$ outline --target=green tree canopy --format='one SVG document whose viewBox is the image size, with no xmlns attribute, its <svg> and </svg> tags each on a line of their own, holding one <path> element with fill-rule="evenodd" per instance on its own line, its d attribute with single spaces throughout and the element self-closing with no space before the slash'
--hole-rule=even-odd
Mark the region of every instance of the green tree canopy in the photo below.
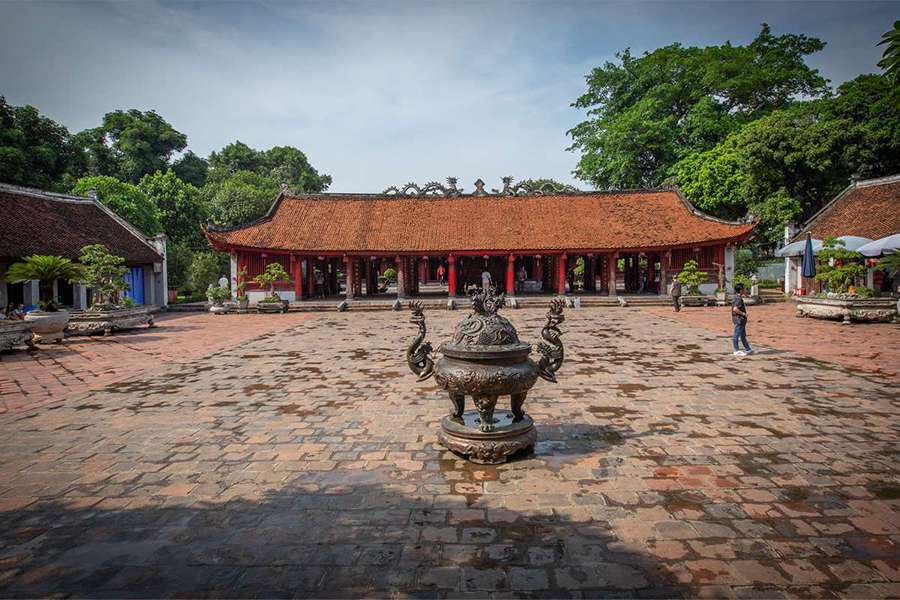
<svg viewBox="0 0 900 600">
<path fill-rule="evenodd" d="M 172 168 L 178 178 L 197 187 L 201 187 L 206 183 L 208 168 L 208 161 L 188 150 L 178 159 L 172 164 Z"/>
<path fill-rule="evenodd" d="M 42 114 L 33 106 L 12 106 L 0 95 L 0 181 L 13 184 L 52 190 L 63 190 L 64 180 L 78 165 L 78 149 L 72 145 L 68 129 Z"/>
<path fill-rule="evenodd" d="M 694 152 L 707 150 L 745 123 L 785 106 L 798 96 L 817 97 L 827 92 L 826 80 L 805 63 L 805 57 L 822 49 L 825 44 L 817 39 L 795 34 L 774 36 L 765 23 L 758 36 L 747 46 L 722 45 L 699 48 L 673 44 L 636 58 L 627 50 L 619 54 L 617 63 L 609 62 L 595 69 L 587 78 L 587 90 L 573 105 L 587 110 L 588 118 L 569 131 L 573 139 L 571 149 L 582 153 L 575 175 L 600 188 L 648 187 L 660 184 L 669 170 L 677 161 Z"/>
<path fill-rule="evenodd" d="M 78 133 L 76 140 L 83 146 L 89 157 L 88 164 L 89 172 L 93 174 L 114 176 L 124 181 L 136 183 L 145 175 L 167 169 L 171 155 L 184 149 L 187 144 L 187 137 L 173 128 L 166 120 L 154 111 L 143 112 L 135 109 L 125 111 L 119 110 L 105 114 L 101 126 Z"/>
<path fill-rule="evenodd" d="M 259 218 L 267 212 L 279 192 L 279 185 L 273 180 L 257 173 L 249 171 L 240 171 L 222 178 L 211 179 L 200 191 L 206 212 L 211 220 L 217 224 L 228 226 L 237 226 Z"/>
<path fill-rule="evenodd" d="M 210 153 L 209 162 L 211 179 L 222 179 L 242 171 L 252 172 L 271 180 L 277 186 L 284 183 L 296 191 L 313 193 L 325 191 L 333 179 L 327 175 L 321 175 L 309 162 L 305 154 L 298 149 L 290 146 L 278 146 L 265 151 L 256 150 L 239 141 L 237 141 L 224 147 L 221 151 Z"/>
<path fill-rule="evenodd" d="M 198 249 L 207 247 L 200 228 L 206 223 L 206 211 L 200 197 L 200 190 L 194 186 L 181 180 L 171 168 L 165 172 L 159 172 L 144 176 L 138 187 L 155 205 L 165 233 L 172 242 L 184 245 L 189 248 Z"/>
<path fill-rule="evenodd" d="M 80 178 L 73 187 L 70 193 L 80 196 L 87 196 L 90 190 L 97 190 L 98 200 L 114 212 L 147 235 L 152 235 L 162 232 L 163 228 L 158 209 L 154 203 L 138 186 L 120 181 L 112 176 L 93 176 Z"/>
<path fill-rule="evenodd" d="M 810 217 L 846 185 L 852 174 L 875 177 L 900 171 L 900 89 L 883 76 L 864 75 L 840 85 L 837 95 L 817 100 L 798 102 L 749 123 L 709 150 L 690 154 L 674 165 L 669 172 L 690 201 L 703 210 L 722 217 L 733 218 L 749 210 L 763 219 L 758 239 L 764 243 L 780 240 L 783 223 L 791 221 L 800 222 Z"/>
</svg>

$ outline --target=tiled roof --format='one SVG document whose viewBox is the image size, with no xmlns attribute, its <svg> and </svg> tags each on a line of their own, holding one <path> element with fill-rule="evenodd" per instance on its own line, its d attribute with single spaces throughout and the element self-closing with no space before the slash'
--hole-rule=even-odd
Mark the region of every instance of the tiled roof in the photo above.
<svg viewBox="0 0 900 600">
<path fill-rule="evenodd" d="M 794 239 L 802 239 L 808 231 L 817 239 L 847 235 L 876 239 L 900 233 L 900 174 L 871 180 L 858 181 L 847 188 L 810 220 L 797 235 Z"/>
<path fill-rule="evenodd" d="M 415 252 L 636 249 L 669 246 L 687 246 L 748 237 L 756 223 L 731 223 L 704 216 L 688 205 L 675 190 L 531 196 L 402 197 L 394 196 L 321 194 L 317 195 L 281 195 L 266 217 L 247 226 L 229 231 L 207 231 L 208 237 L 216 248 L 240 247 L 319 252 Z"/>
<path fill-rule="evenodd" d="M 0 185 L 0 259 L 7 261 L 34 254 L 57 255 L 73 259 L 79 258 L 82 246 L 98 243 L 104 244 L 111 253 L 124 257 L 129 264 L 143 264 L 163 261 L 161 256 L 132 228 L 94 200 L 5 185 Z"/>
</svg>

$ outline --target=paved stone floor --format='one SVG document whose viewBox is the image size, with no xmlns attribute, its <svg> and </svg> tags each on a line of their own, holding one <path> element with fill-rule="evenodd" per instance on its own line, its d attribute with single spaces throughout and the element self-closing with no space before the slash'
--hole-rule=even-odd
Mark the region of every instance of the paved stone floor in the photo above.
<svg viewBox="0 0 900 600">
<path fill-rule="evenodd" d="M 886 324 L 856 323 L 845 325 L 838 321 L 797 318 L 796 313 L 796 304 L 792 302 L 780 302 L 761 306 L 749 306 L 748 338 L 751 344 L 758 343 L 784 350 L 788 350 L 821 360 L 840 364 L 867 372 L 885 375 L 900 380 L 900 324 Z M 725 334 L 729 339 L 732 331 L 729 307 L 685 308 L 676 314 L 672 308 L 648 308 L 651 313 L 670 319 L 675 319 L 698 327 Z"/>
<path fill-rule="evenodd" d="M 67 595 L 101 597 L 291 596 L 562 597 L 630 596 L 773 597 L 900 597 L 900 479 L 898 475 L 898 394 L 895 380 L 760 344 L 758 356 L 732 358 L 720 333 L 639 310 L 587 309 L 571 312 L 564 326 L 567 355 L 558 386 L 539 381 L 526 406 L 540 428 L 535 453 L 498 467 L 474 466 L 435 446 L 434 432 L 449 403 L 431 384 L 416 384 L 403 363 L 403 343 L 415 333 L 403 313 L 325 313 L 259 330 L 261 334 L 94 389 L 80 389 L 57 400 L 0 414 L 0 596 Z M 537 338 L 542 310 L 507 311 L 524 338 Z M 428 314 L 433 343 L 446 339 L 461 312 Z M 236 329 L 251 328 L 254 316 L 221 318 Z"/>
</svg>

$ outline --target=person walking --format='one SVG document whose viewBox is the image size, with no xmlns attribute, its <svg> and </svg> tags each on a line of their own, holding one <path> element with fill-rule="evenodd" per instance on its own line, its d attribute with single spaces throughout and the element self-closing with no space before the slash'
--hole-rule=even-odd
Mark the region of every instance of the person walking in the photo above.
<svg viewBox="0 0 900 600">
<path fill-rule="evenodd" d="M 746 326 L 748 318 L 747 310 L 743 297 L 745 293 L 745 289 L 743 284 L 739 283 L 734 286 L 735 292 L 731 310 L 734 329 L 732 338 L 733 346 L 733 354 L 736 356 L 744 356 L 755 353 L 747 340 L 746 331 Z M 739 340 L 743 344 L 744 350 L 739 350 Z"/>
<path fill-rule="evenodd" d="M 524 265 L 520 265 L 519 269 L 517 273 L 517 290 L 519 293 L 523 293 L 525 288 L 525 283 L 527 279 L 527 272 Z"/>
<path fill-rule="evenodd" d="M 443 264 L 442 265 L 441 263 L 437 269 L 437 274 L 439 281 L 440 285 L 443 286 L 445 282 L 445 270 Z"/>
<path fill-rule="evenodd" d="M 672 283 L 670 287 L 670 293 L 672 297 L 672 301 L 675 312 L 679 312 L 681 308 L 680 303 L 680 298 L 682 290 L 682 285 L 678 280 L 678 276 L 674 275 Z"/>
</svg>

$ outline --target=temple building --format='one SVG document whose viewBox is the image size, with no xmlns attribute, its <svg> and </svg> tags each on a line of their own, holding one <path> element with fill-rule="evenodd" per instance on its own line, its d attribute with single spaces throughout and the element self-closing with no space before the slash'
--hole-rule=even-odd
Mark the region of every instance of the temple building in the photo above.
<svg viewBox="0 0 900 600">
<path fill-rule="evenodd" d="M 80 257 L 82 247 L 92 244 L 103 244 L 113 254 L 123 257 L 128 268 L 126 279 L 130 289 L 124 293 L 137 304 L 151 306 L 165 306 L 167 302 L 166 288 L 167 284 L 166 237 L 162 234 L 149 237 L 107 208 L 94 197 L 81 197 L 4 184 L 0 184 L 0 310 L 11 303 L 34 307 L 41 299 L 38 281 L 12 283 L 4 280 L 8 266 L 30 255 L 54 255 L 76 260 Z M 59 280 L 54 283 L 54 294 L 64 306 L 77 309 L 87 308 L 92 302 L 92 291 L 88 285 Z"/>
<path fill-rule="evenodd" d="M 708 291 L 714 290 L 721 275 L 730 283 L 734 266 L 734 247 L 750 238 L 757 222 L 729 222 L 700 213 L 675 188 L 612 192 L 581 192 L 549 186 L 525 191 L 505 177 L 503 190 L 486 191 L 480 179 L 472 193 L 463 193 L 451 177 L 448 186 L 432 183 L 422 188 L 411 184 L 379 194 L 298 194 L 284 188 L 264 218 L 231 230 L 208 225 L 206 235 L 214 249 L 230 253 L 233 286 L 242 272 L 252 302 L 266 293 L 252 281 L 269 263 L 279 262 L 293 279 L 277 288 L 282 299 L 295 300 L 343 294 L 349 299 L 379 294 L 379 276 L 389 268 L 395 270 L 397 297 L 415 296 L 427 289 L 457 297 L 482 282 L 482 273 L 487 269 L 495 286 L 509 294 L 665 294 L 672 276 L 693 258 L 709 275 Z M 443 277 L 447 286 L 437 285 Z"/>
</svg>

